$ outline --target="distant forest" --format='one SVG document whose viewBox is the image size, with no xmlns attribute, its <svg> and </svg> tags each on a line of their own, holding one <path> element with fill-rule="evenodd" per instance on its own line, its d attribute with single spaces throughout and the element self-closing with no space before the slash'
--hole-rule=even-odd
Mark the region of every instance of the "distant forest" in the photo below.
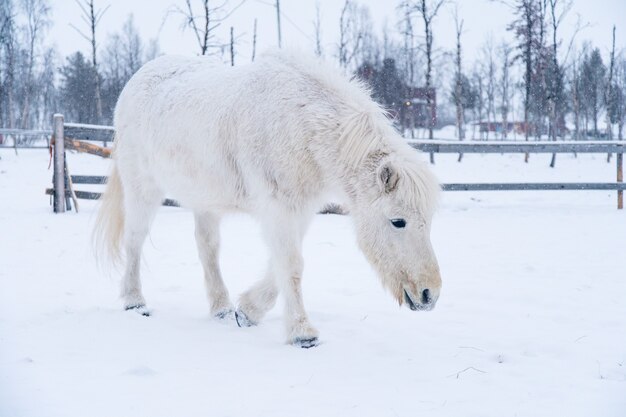
<svg viewBox="0 0 626 417">
<path fill-rule="evenodd" d="M 480 57 L 469 67 L 463 58 L 469 53 L 463 47 L 463 20 L 453 0 L 399 0 L 395 5 L 396 22 L 386 26 L 380 34 L 376 31 L 368 8 L 355 0 L 343 0 L 339 21 L 322 21 L 319 4 L 311 26 L 311 52 L 335 62 L 349 75 L 361 77 L 370 84 L 373 96 L 395 117 L 397 126 L 405 132 L 420 126 L 430 132 L 443 123 L 455 123 L 459 139 L 465 138 L 470 122 L 478 122 L 487 137 L 492 133 L 504 139 L 515 123 L 525 137 L 547 135 L 553 138 L 569 136 L 575 139 L 612 137 L 615 130 L 622 140 L 626 108 L 626 57 L 623 51 L 615 51 L 615 40 L 607 51 L 589 43 L 578 45 L 575 39 L 564 39 L 561 34 L 563 22 L 572 20 L 573 0 L 503 0 L 511 10 L 508 28 L 515 42 L 509 43 L 488 37 L 479 51 L 471 51 L 471 55 Z M 76 0 L 75 7 L 80 9 L 83 20 L 76 22 L 76 32 L 84 41 L 83 48 L 64 58 L 46 42 L 46 34 L 51 24 L 51 0 L 0 0 L 0 128 L 49 129 L 53 112 L 63 113 L 68 121 L 98 124 L 111 124 L 116 101 L 124 85 L 142 65 L 160 54 L 158 44 L 141 38 L 131 14 L 115 34 L 100 38 L 97 28 L 107 10 L 105 0 Z M 215 33 L 216 23 L 223 23 L 236 8 L 245 6 L 245 1 L 172 0 L 171 18 L 179 19 L 183 27 L 194 34 L 198 55 L 218 55 L 226 65 L 242 65 L 244 58 L 236 59 L 237 39 L 218 39 Z M 455 19 L 457 46 L 452 50 L 438 49 L 433 24 L 438 19 Z M 321 42 L 323 27 L 333 24 L 340 29 L 332 48 Z M 256 54 L 256 29 L 251 35 L 252 61 Z M 584 25 L 576 22 L 575 33 L 584 31 Z M 615 39 L 616 28 L 605 28 Z M 279 11 L 281 1 L 272 1 Z"/>
</svg>

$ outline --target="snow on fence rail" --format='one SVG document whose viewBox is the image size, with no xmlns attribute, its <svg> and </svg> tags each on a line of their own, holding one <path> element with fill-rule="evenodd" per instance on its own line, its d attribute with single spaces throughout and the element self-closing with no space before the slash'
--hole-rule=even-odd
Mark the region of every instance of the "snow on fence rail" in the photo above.
<svg viewBox="0 0 626 417">
<path fill-rule="evenodd" d="M 49 141 L 53 131 L 45 130 L 13 129 L 4 128 L 0 128 L 0 148 L 12 148 L 16 150 L 23 148 L 32 148 L 47 149 L 49 146 Z M 7 144 L 11 142 L 11 146 Z"/>
<path fill-rule="evenodd" d="M 443 191 L 498 191 L 531 190 L 616 190 L 618 195 L 617 203 L 618 209 L 623 209 L 623 191 L 626 190 L 626 185 L 623 181 L 623 154 L 626 150 L 626 142 L 616 141 L 590 141 L 544 142 L 465 142 L 434 140 L 410 140 L 409 144 L 414 148 L 423 152 L 448 153 L 616 153 L 617 182 L 595 183 L 456 183 L 442 184 Z M 75 207 L 78 199 L 98 199 L 102 193 L 74 190 L 73 184 L 105 184 L 108 177 L 89 175 L 69 175 L 65 154 L 65 149 L 88 153 L 107 158 L 111 157 L 111 149 L 93 144 L 87 141 L 97 141 L 106 144 L 114 140 L 114 127 L 104 126 L 64 123 L 62 115 L 56 114 L 54 118 L 54 136 L 51 144 L 54 148 L 54 168 L 53 180 L 54 188 L 46 189 L 46 194 L 54 196 L 54 212 L 64 212 L 67 206 L 71 210 L 70 199 L 74 200 Z M 167 206 L 179 206 L 176 201 L 168 199 L 162 203 Z"/>
<path fill-rule="evenodd" d="M 616 182 L 600 183 L 473 183 L 443 184 L 443 189 L 447 191 L 498 191 L 537 190 L 617 190 L 617 203 L 618 209 L 623 209 L 623 192 L 626 188 L 626 184 L 623 181 L 623 154 L 626 150 L 626 141 L 592 141 L 530 142 L 466 142 L 434 140 L 410 140 L 409 144 L 414 148 L 424 152 L 443 153 L 575 153 L 616 153 Z"/>
</svg>

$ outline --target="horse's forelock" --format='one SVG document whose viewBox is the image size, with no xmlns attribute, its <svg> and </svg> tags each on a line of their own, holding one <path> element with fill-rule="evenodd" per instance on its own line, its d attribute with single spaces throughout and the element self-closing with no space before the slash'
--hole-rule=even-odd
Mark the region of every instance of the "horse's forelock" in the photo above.
<svg viewBox="0 0 626 417">
<path fill-rule="evenodd" d="M 399 161 L 400 183 L 398 187 L 398 192 L 402 192 L 410 205 L 416 207 L 427 219 L 431 218 L 437 207 L 439 201 L 440 187 L 439 183 L 435 177 L 425 165 L 421 161 L 417 161 L 416 158 L 410 158 L 414 160 L 408 160 Z"/>
</svg>

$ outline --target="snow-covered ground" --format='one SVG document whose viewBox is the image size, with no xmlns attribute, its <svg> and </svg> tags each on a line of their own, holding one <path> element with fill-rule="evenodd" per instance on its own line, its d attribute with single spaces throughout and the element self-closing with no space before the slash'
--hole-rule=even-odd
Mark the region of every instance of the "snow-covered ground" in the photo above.
<svg viewBox="0 0 626 417">
<path fill-rule="evenodd" d="M 22 149 L 18 158 L 9 150 L 2 150 L 0 164 L 0 417 L 316 416 L 520 416 L 617 417 L 626 415 L 626 212 L 617 212 L 614 191 L 445 193 L 431 232 L 445 284 L 436 310 L 428 313 L 400 309 L 382 287 L 356 246 L 349 216 L 317 215 L 305 241 L 304 298 L 313 322 L 320 329 L 323 345 L 306 351 L 285 345 L 279 305 L 259 327 L 245 329 L 210 319 L 195 247 L 191 215 L 180 208 L 162 208 L 145 247 L 144 288 L 153 316 L 148 318 L 120 310 L 116 272 L 109 276 L 98 270 L 90 249 L 90 231 L 96 203 L 81 201 L 81 212 L 54 216 L 42 191 L 51 183 L 46 151 Z M 528 165 L 520 155 L 467 155 L 459 165 L 455 155 L 437 155 L 434 168 L 441 181 L 613 181 L 615 168 L 601 155 L 559 156 L 556 170 L 548 167 L 550 155 L 533 155 Z M 261 275 L 266 255 L 256 224 L 246 216 L 233 216 L 223 221 L 222 271 L 234 297 Z M 70 155 L 69 168 L 75 174 L 106 173 L 106 162 L 90 156 Z"/>
</svg>

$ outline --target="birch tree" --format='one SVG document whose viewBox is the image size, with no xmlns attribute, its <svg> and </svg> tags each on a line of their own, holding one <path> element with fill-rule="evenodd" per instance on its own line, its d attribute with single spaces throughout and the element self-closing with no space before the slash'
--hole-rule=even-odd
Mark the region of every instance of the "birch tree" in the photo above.
<svg viewBox="0 0 626 417">
<path fill-rule="evenodd" d="M 482 48 L 482 53 L 484 65 L 485 87 L 486 115 L 488 124 L 496 120 L 496 107 L 495 103 L 496 87 L 496 70 L 495 53 L 492 36 L 490 34 Z M 489 128 L 486 134 L 486 139 L 489 139 Z"/>
<path fill-rule="evenodd" d="M 3 126 L 8 125 L 9 128 L 15 128 L 14 96 L 15 80 L 16 46 L 15 14 L 12 1 L 8 0 L 0 3 L 0 59 L 0 96 L 0 120 Z"/>
<path fill-rule="evenodd" d="M 502 120 L 502 136 L 506 141 L 508 134 L 508 117 L 511 111 L 511 107 L 513 94 L 512 82 L 510 74 L 512 62 L 512 48 L 504 41 L 499 48 L 500 74 L 498 85 L 499 105 L 499 109 Z"/>
<path fill-rule="evenodd" d="M 414 3 L 414 9 L 421 17 L 424 25 L 425 51 L 426 64 L 425 77 L 426 99 L 426 106 L 429 112 L 428 123 L 428 138 L 433 140 L 433 132 L 435 120 L 433 118 L 433 114 L 432 110 L 434 105 L 430 92 L 433 86 L 432 79 L 433 55 L 433 43 L 434 39 L 433 30 L 433 21 L 439 12 L 441 8 L 446 2 L 446 0 L 419 0 Z M 434 164 L 434 154 L 430 152 L 430 162 Z"/>
<path fill-rule="evenodd" d="M 562 66 L 559 62 L 559 56 L 558 49 L 561 42 L 558 33 L 559 28 L 564 18 L 572 6 L 572 2 L 568 0 L 548 0 L 549 4 L 551 21 L 552 35 L 552 63 L 550 67 L 551 71 L 548 92 L 548 100 L 550 123 L 550 131 L 552 140 L 556 141 L 559 128 L 559 123 L 562 116 L 565 98 L 564 99 L 563 88 L 564 87 Z M 553 152 L 550 167 L 555 167 L 556 153 Z"/>
<path fill-rule="evenodd" d="M 530 119 L 531 103 L 533 87 L 533 75 L 534 53 L 538 38 L 537 29 L 539 25 L 538 8 L 536 0 L 517 0 L 511 4 L 516 19 L 508 26 L 508 30 L 513 32 L 517 40 L 517 46 L 518 54 L 513 58 L 516 60 L 521 60 L 524 68 L 523 97 L 524 119 L 524 132 L 525 140 L 528 141 L 530 132 Z M 525 153 L 525 162 L 528 162 L 529 154 Z"/>
<path fill-rule="evenodd" d="M 345 0 L 344 4 L 341 11 L 339 23 L 339 31 L 338 56 L 339 64 L 342 68 L 346 69 L 350 66 L 358 51 L 363 40 L 363 33 L 359 24 L 359 7 L 353 0 Z"/>
<path fill-rule="evenodd" d="M 23 76 L 22 89 L 22 108 L 20 116 L 22 129 L 29 129 L 31 122 L 31 108 L 35 93 L 36 62 L 38 50 L 45 30 L 50 24 L 49 13 L 50 15 L 50 7 L 46 0 L 20 0 L 19 6 L 26 19 L 25 27 L 26 57 L 26 67 Z"/>
<path fill-rule="evenodd" d="M 461 38 L 464 23 L 463 19 L 459 19 L 458 12 L 458 8 L 454 11 L 454 16 L 456 35 L 455 83 L 454 90 L 454 99 L 456 110 L 456 121 L 458 140 L 465 140 L 464 117 L 462 87 L 463 76 L 462 59 Z M 459 163 L 462 158 L 462 154 L 459 154 Z"/>
<path fill-rule="evenodd" d="M 101 92 L 101 80 L 98 63 L 98 50 L 97 29 L 100 21 L 110 6 L 106 6 L 103 10 L 95 7 L 95 0 L 76 0 L 77 5 L 80 7 L 82 13 L 81 18 L 88 28 L 86 33 L 74 25 L 70 25 L 90 44 L 91 50 L 91 63 L 95 72 L 93 91 L 94 91 L 96 108 L 96 117 L 97 123 L 102 123 L 103 111 Z M 103 144 L 106 146 L 106 142 Z"/>
<path fill-rule="evenodd" d="M 228 8 L 229 4 L 229 0 L 222 0 L 221 2 L 206 0 L 199 0 L 192 4 L 192 0 L 184 0 L 184 6 L 174 6 L 170 11 L 183 17 L 182 29 L 187 30 L 191 30 L 197 43 L 199 55 L 207 55 L 221 51 L 227 45 L 216 37 L 216 31 L 226 19 L 232 15 L 246 0 L 242 0 L 232 8 Z"/>
<path fill-rule="evenodd" d="M 315 40 L 315 52 L 316 56 L 320 57 L 323 55 L 322 40 L 322 32 L 321 15 L 321 11 L 319 1 L 316 1 L 316 13 L 314 23 L 313 21 Z"/>
</svg>

